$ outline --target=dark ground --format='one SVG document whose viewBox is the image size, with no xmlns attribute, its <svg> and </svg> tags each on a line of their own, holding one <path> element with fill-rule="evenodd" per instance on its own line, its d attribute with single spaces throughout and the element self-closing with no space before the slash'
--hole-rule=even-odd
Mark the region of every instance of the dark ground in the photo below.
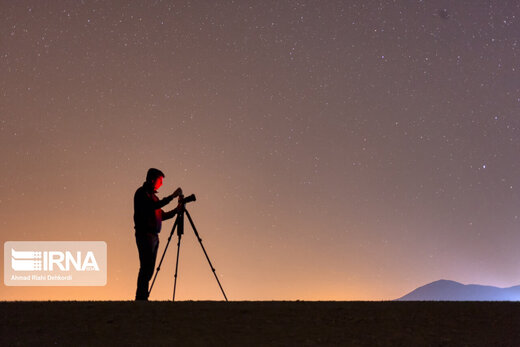
<svg viewBox="0 0 520 347">
<path fill-rule="evenodd" d="M 128 302 L 0 302 L 0 346 L 25 345 L 166 345 L 263 346 L 267 345 L 298 346 L 304 345 L 381 346 L 520 346 L 520 303 L 512 302 L 229 302 Z"/>
</svg>

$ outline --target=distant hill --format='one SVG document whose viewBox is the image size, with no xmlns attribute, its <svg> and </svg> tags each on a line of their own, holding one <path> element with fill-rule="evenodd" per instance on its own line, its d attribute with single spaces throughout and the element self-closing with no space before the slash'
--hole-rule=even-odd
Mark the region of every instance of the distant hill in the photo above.
<svg viewBox="0 0 520 347">
<path fill-rule="evenodd" d="M 477 285 L 474 284 L 466 285 L 453 281 L 445 280 L 439 280 L 418 288 L 396 300 L 399 301 L 520 301 L 520 285 L 507 288 L 500 288 L 491 286 Z"/>
</svg>

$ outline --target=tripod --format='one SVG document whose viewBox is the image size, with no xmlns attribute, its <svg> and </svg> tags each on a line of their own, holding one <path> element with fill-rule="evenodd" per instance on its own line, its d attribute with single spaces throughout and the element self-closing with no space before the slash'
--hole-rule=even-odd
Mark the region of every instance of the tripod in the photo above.
<svg viewBox="0 0 520 347">
<path fill-rule="evenodd" d="M 176 286 L 178 273 L 178 268 L 180 248 L 182 236 L 184 233 L 184 214 L 186 214 L 197 239 L 199 242 L 208 262 L 218 284 L 227 303 L 228 300 L 224 291 L 216 274 L 215 269 L 212 264 L 202 242 L 202 240 L 199 235 L 191 217 L 188 211 L 183 207 L 182 211 L 179 212 L 173 226 L 159 264 L 151 285 L 149 292 L 149 296 L 150 295 L 157 276 L 169 245 L 176 228 L 178 236 L 177 253 L 175 270 L 174 281 L 173 297 L 172 301 L 175 301 Z M 185 201 L 189 201 L 190 196 Z M 195 198 L 193 195 L 193 201 Z"/>
</svg>

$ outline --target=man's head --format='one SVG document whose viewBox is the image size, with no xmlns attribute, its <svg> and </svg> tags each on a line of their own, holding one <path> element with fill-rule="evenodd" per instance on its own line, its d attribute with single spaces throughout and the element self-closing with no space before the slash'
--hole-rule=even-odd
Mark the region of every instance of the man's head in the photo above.
<svg viewBox="0 0 520 347">
<path fill-rule="evenodd" d="M 163 181 L 163 179 L 165 176 L 163 172 L 159 170 L 154 168 L 150 168 L 147 173 L 146 179 L 146 183 L 147 182 L 153 186 L 154 190 L 158 190 L 162 185 Z"/>
</svg>

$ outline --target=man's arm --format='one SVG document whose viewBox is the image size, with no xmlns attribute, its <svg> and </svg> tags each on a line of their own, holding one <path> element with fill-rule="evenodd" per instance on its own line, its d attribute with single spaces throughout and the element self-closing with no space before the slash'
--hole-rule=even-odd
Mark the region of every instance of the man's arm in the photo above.
<svg viewBox="0 0 520 347">
<path fill-rule="evenodd" d="M 152 202 L 152 205 L 154 209 L 158 209 L 163 207 L 169 203 L 176 197 L 182 195 L 182 190 L 180 187 L 176 189 L 173 194 L 155 202 Z M 169 213 L 173 211 L 168 212 Z"/>
<path fill-rule="evenodd" d="M 154 210 L 159 209 L 168 204 L 174 197 L 171 195 L 160 200 L 154 201 L 152 194 L 147 192 L 143 189 L 140 188 L 136 193 L 134 197 L 134 204 L 137 210 L 141 211 L 150 210 Z"/>
<path fill-rule="evenodd" d="M 168 212 L 163 212 L 165 211 L 161 210 L 162 214 L 162 220 L 166 220 L 172 218 L 182 210 L 183 206 L 180 202 L 177 207 L 174 209 Z"/>
<path fill-rule="evenodd" d="M 163 221 L 169 219 L 173 218 L 178 212 L 178 209 L 176 208 L 168 212 L 165 212 L 161 210 L 162 212 L 162 219 Z"/>
<path fill-rule="evenodd" d="M 152 206 L 154 210 L 159 209 L 163 207 L 172 201 L 174 197 L 175 196 L 171 195 L 160 200 L 154 201 L 152 200 L 154 199 L 150 199 Z"/>
</svg>

